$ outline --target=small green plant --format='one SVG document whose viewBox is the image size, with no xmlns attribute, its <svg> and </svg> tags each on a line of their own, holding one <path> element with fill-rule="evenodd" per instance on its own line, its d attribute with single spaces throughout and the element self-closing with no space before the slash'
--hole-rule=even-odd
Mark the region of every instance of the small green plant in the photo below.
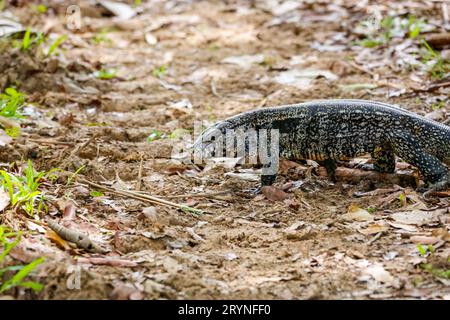
<svg viewBox="0 0 450 320">
<path fill-rule="evenodd" d="M 422 30 L 425 24 L 423 20 L 417 20 L 414 16 L 410 16 L 406 27 L 408 31 L 408 35 L 410 39 L 414 39 L 418 37 Z"/>
<path fill-rule="evenodd" d="M 190 132 L 189 130 L 181 128 L 178 128 L 173 131 L 173 132 L 169 134 L 168 138 L 171 139 L 176 139 L 184 136 L 185 135 L 189 134 Z"/>
<path fill-rule="evenodd" d="M 440 110 L 441 109 L 445 107 L 445 103 L 447 103 L 443 100 L 438 103 L 434 103 L 431 105 L 431 109 L 434 111 Z"/>
<path fill-rule="evenodd" d="M 384 42 L 380 40 L 367 38 L 368 39 L 364 39 L 358 42 L 358 44 L 364 47 L 369 48 L 373 48 L 383 44 Z"/>
<path fill-rule="evenodd" d="M 23 38 L 21 42 L 15 42 L 15 46 L 19 48 L 23 51 L 27 51 L 31 50 L 31 49 L 34 44 L 37 48 L 38 47 L 45 41 L 45 37 L 42 31 L 35 34 L 31 32 L 33 31 L 28 27 L 25 32 Z"/>
<path fill-rule="evenodd" d="M 146 140 L 148 141 L 146 142 L 151 142 L 155 140 L 157 140 L 163 138 L 164 134 L 163 132 L 155 130 L 153 130 L 149 135 Z"/>
<path fill-rule="evenodd" d="M 199 209 L 194 208 L 187 206 L 183 206 L 179 208 L 183 211 L 183 212 L 192 214 L 196 216 L 198 216 L 204 214 L 204 211 L 203 211 Z"/>
<path fill-rule="evenodd" d="M 28 159 L 27 166 L 22 174 L 16 174 L 8 172 L 4 170 L 0 170 L 0 185 L 8 192 L 12 207 L 21 207 L 28 215 L 33 216 L 36 212 L 40 213 L 42 209 L 47 210 L 47 208 L 44 202 L 45 198 L 41 191 L 39 189 L 42 179 L 49 177 L 58 169 L 53 169 L 47 173 L 36 171 L 33 167 L 32 162 Z"/>
<path fill-rule="evenodd" d="M 417 248 L 422 256 L 425 257 L 426 254 L 429 253 L 433 253 L 434 251 L 434 249 L 432 245 L 429 245 L 426 247 L 421 246 L 423 245 L 417 244 Z"/>
<path fill-rule="evenodd" d="M 16 119 L 23 118 L 23 116 L 20 112 L 20 109 L 24 106 L 25 102 L 25 95 L 19 92 L 15 89 L 10 87 L 6 89 L 4 93 L 0 94 L 0 116 L 8 118 L 14 118 Z"/>
<path fill-rule="evenodd" d="M 59 37 L 58 37 L 50 46 L 48 50 L 47 55 L 50 56 L 55 53 L 56 49 L 69 37 L 67 35 L 63 35 Z"/>
<path fill-rule="evenodd" d="M 378 23 L 373 21 L 364 21 L 360 24 L 368 30 L 368 33 L 365 39 L 358 41 L 357 44 L 368 48 L 373 48 L 387 43 L 396 35 L 407 33 L 410 39 L 414 39 L 419 36 L 426 24 L 422 19 L 417 19 L 413 16 L 409 16 L 408 20 L 398 17 L 387 16 Z"/>
<path fill-rule="evenodd" d="M 164 66 L 161 66 L 157 68 L 153 69 L 152 73 L 154 77 L 162 78 L 167 72 L 167 67 L 163 65 Z"/>
<path fill-rule="evenodd" d="M 92 37 L 91 41 L 92 43 L 97 45 L 101 43 L 105 43 L 110 44 L 112 43 L 112 41 L 108 36 L 108 29 L 102 29 L 102 30 L 98 32 Z"/>
<path fill-rule="evenodd" d="M 105 195 L 101 192 L 99 191 L 91 191 L 90 194 L 92 197 L 101 197 Z"/>
<path fill-rule="evenodd" d="M 366 26 L 370 23 L 370 29 L 372 29 L 366 37 L 366 38 L 357 42 L 358 45 L 369 48 L 373 48 L 386 43 L 392 38 L 392 36 L 394 25 L 394 18 L 389 16 L 384 18 L 377 25 L 373 25 L 372 26 L 373 22 L 365 22 Z"/>
<path fill-rule="evenodd" d="M 101 70 L 94 72 L 95 77 L 99 79 L 106 80 L 115 78 L 117 75 L 117 70 L 115 69 L 101 69 Z"/>
<path fill-rule="evenodd" d="M 39 4 L 38 6 L 37 4 L 36 10 L 40 13 L 42 14 L 47 12 L 48 8 L 43 4 Z"/>
<path fill-rule="evenodd" d="M 422 268 L 422 269 L 430 272 L 435 276 L 440 278 L 449 279 L 450 279 L 450 269 L 436 268 L 431 264 L 427 263 L 422 263 L 424 264 L 420 264 L 420 268 Z"/>
<path fill-rule="evenodd" d="M 89 127 L 95 127 L 100 126 L 100 127 L 104 126 L 108 126 L 112 125 L 111 123 L 103 122 L 91 122 L 84 124 Z"/>
<path fill-rule="evenodd" d="M 6 128 L 3 130 L 7 133 L 6 134 L 13 138 L 16 138 L 20 136 L 21 134 L 20 128 L 18 127 L 9 127 L 11 128 Z"/>
<path fill-rule="evenodd" d="M 407 199 L 405 194 L 403 193 L 402 193 L 398 196 L 398 200 L 403 204 L 406 204 L 407 203 Z"/>
<path fill-rule="evenodd" d="M 80 166 L 67 180 L 67 186 L 71 184 L 72 182 L 78 175 L 86 166 L 84 165 Z"/>
<path fill-rule="evenodd" d="M 439 80 L 443 79 L 450 70 L 450 61 L 443 59 L 439 52 L 435 52 L 427 42 L 427 41 L 423 40 L 422 42 L 423 46 L 421 51 L 421 55 L 422 63 L 428 66 L 428 73 L 434 78 Z"/>
<path fill-rule="evenodd" d="M 376 208 L 370 207 L 368 207 L 367 210 L 370 214 L 374 214 L 376 212 Z"/>
<path fill-rule="evenodd" d="M 386 42 L 390 40 L 392 37 L 392 33 L 394 26 L 394 18 L 390 16 L 386 16 L 388 17 L 385 17 L 381 20 L 380 25 L 383 37 Z"/>
<path fill-rule="evenodd" d="M 45 260 L 42 256 L 26 265 L 16 265 L 0 268 L 0 293 L 17 286 L 29 288 L 36 292 L 43 290 L 43 285 L 39 283 L 31 281 L 23 281 L 37 266 Z M 0 245 L 2 246 L 2 250 L 0 253 L 0 264 L 2 264 L 12 249 L 20 242 L 22 233 L 16 232 L 5 226 L 0 225 Z M 13 276 L 8 279 L 4 279 L 7 272 L 14 272 Z"/>
</svg>

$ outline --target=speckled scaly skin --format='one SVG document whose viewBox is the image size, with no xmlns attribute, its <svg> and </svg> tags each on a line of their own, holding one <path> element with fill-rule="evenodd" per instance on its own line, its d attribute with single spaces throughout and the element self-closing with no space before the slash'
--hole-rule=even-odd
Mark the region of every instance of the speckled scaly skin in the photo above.
<svg viewBox="0 0 450 320">
<path fill-rule="evenodd" d="M 374 162 L 373 169 L 382 172 L 395 172 L 395 155 L 419 169 L 425 181 L 431 183 L 431 189 L 438 190 L 450 185 L 450 172 L 447 166 L 450 165 L 450 127 L 423 117 L 395 106 L 379 102 L 360 100 L 321 100 L 305 103 L 260 109 L 240 114 L 220 122 L 204 132 L 197 142 L 208 143 L 208 134 L 212 129 L 217 129 L 224 133 L 227 129 L 278 129 L 280 134 L 279 143 L 280 157 L 292 160 L 309 159 L 323 161 L 330 175 L 334 178 L 335 160 L 347 160 L 370 152 Z M 262 175 L 261 185 L 269 185 L 274 182 L 276 175 Z"/>
</svg>

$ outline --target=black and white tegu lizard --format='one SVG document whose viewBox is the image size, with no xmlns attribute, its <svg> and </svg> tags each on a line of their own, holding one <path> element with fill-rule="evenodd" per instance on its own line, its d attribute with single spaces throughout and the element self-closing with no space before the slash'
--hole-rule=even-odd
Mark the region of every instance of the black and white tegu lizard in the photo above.
<svg viewBox="0 0 450 320">
<path fill-rule="evenodd" d="M 450 127 L 423 117 L 396 106 L 378 102 L 361 100 L 321 100 L 305 103 L 260 109 L 240 114 L 218 123 L 206 130 L 197 140 L 194 145 L 204 151 L 211 145 L 218 132 L 224 134 L 228 131 L 245 130 L 278 129 L 279 137 L 278 149 L 280 157 L 291 160 L 303 160 L 307 159 L 323 161 L 330 176 L 335 178 L 336 160 L 347 160 L 370 152 L 373 159 L 372 169 L 380 172 L 391 173 L 395 172 L 395 155 L 419 169 L 425 181 L 430 184 L 430 190 L 440 190 L 450 185 L 450 145 Z M 263 167 L 261 185 L 271 185 L 276 177 L 276 173 L 266 174 Z"/>
</svg>

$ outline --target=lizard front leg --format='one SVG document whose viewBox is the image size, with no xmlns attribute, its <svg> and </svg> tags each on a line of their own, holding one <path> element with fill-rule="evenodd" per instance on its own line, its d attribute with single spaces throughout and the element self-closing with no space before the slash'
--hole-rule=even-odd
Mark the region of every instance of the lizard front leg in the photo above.
<svg viewBox="0 0 450 320">
<path fill-rule="evenodd" d="M 428 192 L 426 192 L 425 196 L 431 192 L 444 189 L 450 185 L 450 172 L 448 169 L 439 159 L 423 150 L 414 138 L 413 136 L 408 133 L 402 132 L 394 132 L 389 135 L 391 145 L 395 153 L 405 161 L 418 168 L 425 181 L 431 184 Z"/>
<path fill-rule="evenodd" d="M 395 154 L 391 148 L 386 146 L 382 147 L 378 146 L 371 152 L 371 156 L 373 160 L 372 164 L 365 163 L 357 166 L 358 169 L 367 170 L 373 170 L 382 173 L 395 173 L 395 165 L 396 163 Z"/>
</svg>

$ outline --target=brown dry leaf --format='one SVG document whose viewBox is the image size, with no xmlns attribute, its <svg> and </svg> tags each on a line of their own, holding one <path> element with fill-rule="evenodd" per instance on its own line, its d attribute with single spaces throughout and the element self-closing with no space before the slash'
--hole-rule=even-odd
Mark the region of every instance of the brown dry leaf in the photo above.
<svg viewBox="0 0 450 320">
<path fill-rule="evenodd" d="M 63 216 L 64 219 L 71 220 L 75 218 L 76 216 L 76 208 L 73 202 L 72 201 L 68 201 L 64 209 Z"/>
<path fill-rule="evenodd" d="M 27 221 L 27 225 L 29 230 L 34 231 L 36 231 L 43 234 L 46 233 L 46 229 L 40 225 L 37 224 L 31 221 Z"/>
<path fill-rule="evenodd" d="M 357 205 L 355 204 L 351 204 L 348 209 L 348 212 L 342 216 L 344 219 L 352 221 L 358 221 L 362 222 L 367 221 L 371 221 L 373 220 L 373 216 L 366 210 L 361 208 Z"/>
<path fill-rule="evenodd" d="M 398 229 L 402 229 L 409 232 L 417 232 L 418 230 L 415 226 L 404 224 L 396 223 L 392 222 L 388 222 L 389 225 L 393 227 Z"/>
<path fill-rule="evenodd" d="M 394 278 L 389 272 L 385 270 L 385 268 L 381 265 L 376 265 L 370 266 L 366 269 L 365 273 L 366 273 L 372 276 L 376 281 L 387 284 L 388 285 L 392 285 L 395 279 Z"/>
<path fill-rule="evenodd" d="M 0 212 L 2 211 L 9 205 L 10 201 L 10 197 L 8 192 L 6 192 L 3 188 L 1 189 L 0 190 Z"/>
<path fill-rule="evenodd" d="M 187 167 L 183 165 L 170 165 L 164 169 L 164 172 L 170 175 L 175 175 L 179 173 L 182 173 L 187 170 Z"/>
<path fill-rule="evenodd" d="M 291 169 L 298 169 L 306 171 L 309 168 L 298 163 L 293 161 L 280 159 L 279 166 L 279 172 L 284 173 Z"/>
<path fill-rule="evenodd" d="M 178 273 L 179 271 L 183 270 L 183 267 L 178 261 L 173 258 L 169 257 L 165 257 L 163 261 L 163 266 L 166 271 L 172 274 Z"/>
<path fill-rule="evenodd" d="M 374 234 L 387 231 L 389 228 L 389 226 L 387 224 L 383 223 L 376 223 L 372 224 L 364 229 L 359 229 L 358 231 L 363 234 L 368 235 Z"/>
<path fill-rule="evenodd" d="M 442 197 L 450 197 L 450 189 L 443 191 L 436 191 L 432 193 L 433 196 Z"/>
<path fill-rule="evenodd" d="M 0 129 L 0 146 L 3 147 L 10 144 L 12 142 L 12 138 L 7 134 L 6 133 L 4 130 Z"/>
<path fill-rule="evenodd" d="M 433 236 L 438 237 L 442 240 L 445 241 L 450 241 L 450 234 L 447 229 L 447 228 L 443 227 L 445 228 L 441 228 L 433 230 L 432 233 Z"/>
<path fill-rule="evenodd" d="M 390 218 L 394 220 L 399 223 L 404 224 L 416 225 L 420 226 L 426 224 L 437 221 L 438 220 L 436 215 L 432 212 L 423 211 L 419 210 L 414 210 L 412 211 L 398 212 L 391 215 Z"/>
<path fill-rule="evenodd" d="M 295 210 L 297 210 L 300 206 L 300 204 L 294 199 L 288 198 L 290 199 L 285 199 L 284 202 L 286 204 L 291 208 Z"/>
<path fill-rule="evenodd" d="M 151 206 L 149 207 L 144 207 L 142 211 L 144 215 L 148 220 L 152 222 L 156 222 L 158 221 L 158 217 L 157 210 L 155 207 Z"/>
<path fill-rule="evenodd" d="M 380 188 L 367 192 L 355 192 L 354 195 L 359 197 L 370 196 L 375 196 L 379 195 L 390 194 L 396 192 L 397 192 L 402 189 L 400 186 L 396 185 L 392 188 Z"/>
<path fill-rule="evenodd" d="M 432 245 L 440 241 L 441 240 L 439 237 L 429 236 L 414 236 L 410 237 L 410 239 L 413 243 L 425 245 Z"/>
<path fill-rule="evenodd" d="M 227 172 L 223 175 L 226 177 L 234 178 L 245 181 L 249 181 L 256 182 L 260 181 L 260 175 L 255 173 L 247 172 L 236 172 L 238 173 L 232 172 Z"/>
<path fill-rule="evenodd" d="M 222 60 L 222 63 L 229 64 L 234 64 L 246 69 L 251 67 L 252 64 L 260 64 L 264 62 L 264 55 L 260 54 L 256 54 L 258 55 L 251 55 L 235 56 L 231 56 L 226 58 Z"/>
<path fill-rule="evenodd" d="M 47 238 L 51 240 L 53 242 L 59 247 L 64 250 L 69 250 L 70 248 L 70 247 L 67 241 L 61 238 L 57 233 L 52 230 L 47 230 L 45 234 Z"/>
<path fill-rule="evenodd" d="M 282 201 L 289 198 L 290 196 L 289 194 L 275 187 L 271 186 L 265 186 L 261 188 L 261 190 L 262 192 L 268 200 L 275 201 Z"/>
<path fill-rule="evenodd" d="M 130 284 L 121 283 L 114 287 L 114 288 L 111 293 L 110 298 L 116 300 L 142 300 L 143 298 L 143 293 Z"/>
</svg>

